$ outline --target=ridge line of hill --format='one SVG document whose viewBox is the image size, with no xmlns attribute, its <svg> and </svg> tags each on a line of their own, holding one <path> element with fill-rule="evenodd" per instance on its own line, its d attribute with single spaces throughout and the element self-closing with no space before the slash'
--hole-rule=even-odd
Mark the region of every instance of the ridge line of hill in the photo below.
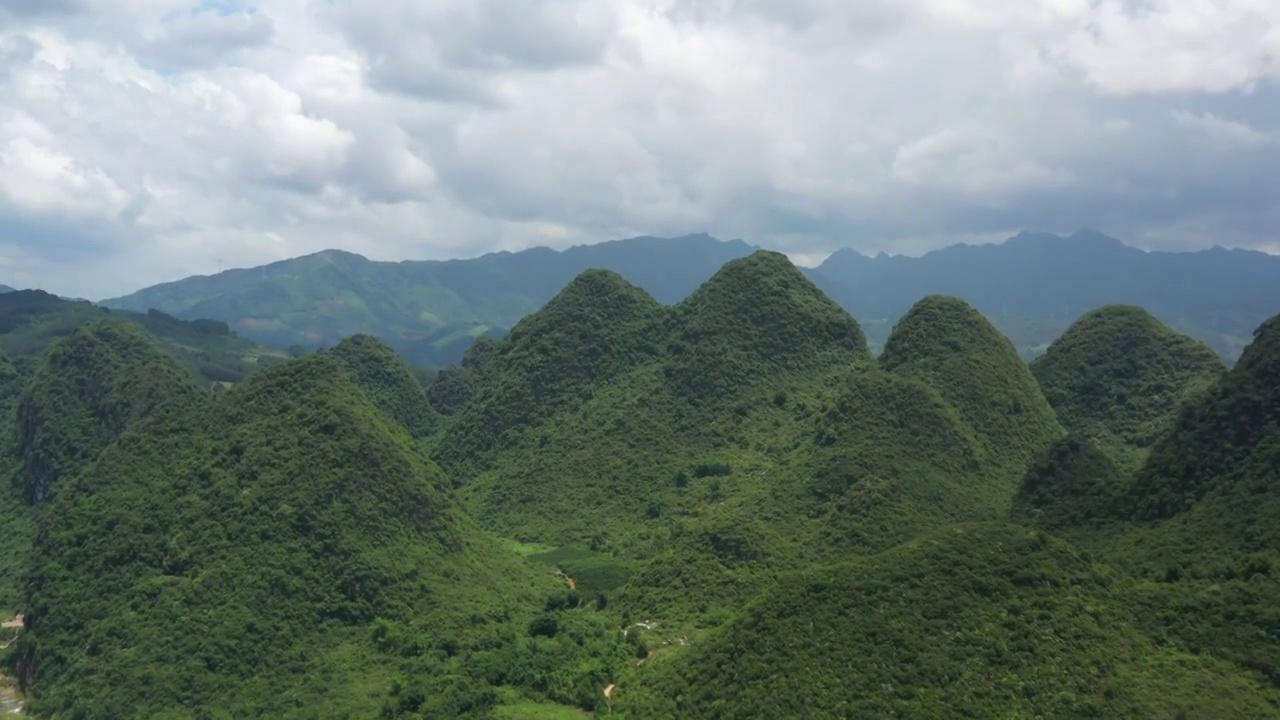
<svg viewBox="0 0 1280 720">
<path fill-rule="evenodd" d="M 477 337 L 501 337 L 523 317 L 540 308 L 584 269 L 597 268 L 617 272 L 667 306 L 684 299 L 726 263 L 759 249 L 741 240 L 723 241 L 703 234 L 672 238 L 639 237 L 555 250 L 544 247 L 451 260 L 374 261 L 346 251 L 330 250 L 256 267 L 173 281 L 102 301 L 105 306 L 144 312 L 151 307 L 184 319 L 208 317 L 226 322 L 241 336 L 272 346 L 330 347 L 352 334 L 374 334 L 418 366 L 439 367 L 457 362 Z M 1183 253 L 1141 250 L 1096 232 L 1084 231 L 1065 237 L 1041 233 L 1023 233 L 998 244 L 950 246 L 915 257 L 881 254 L 873 258 L 850 251 L 837 251 L 818 266 L 803 270 L 827 295 L 860 320 L 874 351 L 883 345 L 893 322 L 921 298 L 936 293 L 965 299 L 1011 338 L 1024 359 L 1035 356 L 1082 314 L 1105 304 L 1140 304 L 1168 324 L 1207 343 L 1230 362 L 1242 351 L 1254 326 L 1280 307 L 1280 258 L 1256 251 L 1215 249 Z"/>
</svg>

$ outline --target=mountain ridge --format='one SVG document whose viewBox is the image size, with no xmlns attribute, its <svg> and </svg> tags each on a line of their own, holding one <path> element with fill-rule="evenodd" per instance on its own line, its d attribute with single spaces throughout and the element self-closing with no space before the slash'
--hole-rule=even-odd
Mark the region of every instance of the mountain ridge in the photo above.
<svg viewBox="0 0 1280 720">
<path fill-rule="evenodd" d="M 684 299 L 728 261 L 748 255 L 757 248 L 741 240 L 722 241 L 704 233 L 671 238 L 643 236 L 557 250 L 546 247 L 490 253 L 469 259 L 376 261 L 337 248 L 257 267 L 175 280 L 101 302 L 106 306 L 142 312 L 154 308 L 182 318 L 209 317 L 227 322 L 242 336 L 273 346 L 328 347 L 353 334 L 377 335 L 416 365 L 439 366 L 457 363 L 475 337 L 500 336 L 551 298 L 578 273 L 591 267 L 616 271 L 667 306 Z M 849 249 L 837 250 L 816 267 L 803 270 L 830 297 L 860 320 L 874 350 L 884 344 L 892 319 L 901 317 L 919 298 L 936 293 L 966 299 L 1012 339 L 1024 358 L 1036 355 L 1081 314 L 1106 304 L 1135 304 L 1148 308 L 1164 322 L 1205 342 L 1230 361 L 1240 354 L 1253 328 L 1280 305 L 1280 258 L 1259 251 L 1211 249 L 1184 253 L 1140 250 L 1096 231 L 1083 230 L 1067 236 L 1026 231 L 999 243 L 951 245 L 916 257 L 880 253 L 872 258 Z M 1188 305 L 1187 297 L 1204 298 Z"/>
</svg>

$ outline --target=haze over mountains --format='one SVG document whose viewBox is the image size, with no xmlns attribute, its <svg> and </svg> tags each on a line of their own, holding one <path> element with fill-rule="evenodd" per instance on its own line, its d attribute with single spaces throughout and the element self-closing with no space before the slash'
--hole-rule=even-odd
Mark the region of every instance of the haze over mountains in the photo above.
<svg viewBox="0 0 1280 720">
<path fill-rule="evenodd" d="M 617 272 L 665 305 L 684 299 L 724 263 L 754 251 L 749 244 L 697 235 L 680 238 L 637 238 L 576 247 L 560 252 L 544 248 L 451 261 L 374 262 L 350 253 L 330 251 L 245 270 L 235 270 L 158 285 L 102 304 L 140 312 L 153 308 L 188 320 L 206 317 L 228 322 L 243 337 L 274 346 L 330 347 L 353 333 L 373 333 L 417 365 L 441 366 L 457 361 L 476 336 L 499 336 L 549 300 L 576 275 L 591 267 Z M 1024 358 L 1038 354 L 1077 317 L 1104 304 L 1135 304 L 1146 308 L 1163 321 L 1209 344 L 1230 362 L 1238 356 L 1256 326 L 1280 306 L 1280 258 L 1254 251 L 1216 249 L 1189 253 L 1143 252 L 1096 232 L 1083 231 L 1067 237 L 1026 232 L 997 245 L 957 245 L 916 257 L 882 255 L 872 258 L 847 250 L 838 251 L 818 267 L 803 271 L 827 294 L 861 322 L 874 351 L 882 348 L 894 321 L 923 296 L 940 293 L 966 299 L 1011 338 Z"/>
<path fill-rule="evenodd" d="M 911 304 L 874 357 L 860 324 L 782 254 L 759 251 L 727 262 L 685 299 L 667 306 L 612 270 L 584 270 L 503 338 L 482 340 L 424 388 L 406 362 L 380 340 L 361 335 L 304 358 L 271 360 L 226 391 L 212 391 L 167 321 L 157 324 L 28 291 L 0 298 L 18 308 L 0 328 L 0 428 L 10 450 L 0 455 L 0 608 L 24 613 L 22 629 L 5 629 L 4 672 L 20 681 L 36 717 L 533 718 L 957 717 L 1280 718 L 1280 541 L 1273 518 L 1280 507 L 1280 315 L 1263 322 L 1234 368 L 1136 306 L 1103 306 L 1082 316 L 1031 366 L 978 310 L 959 298 L 930 294 Z"/>
</svg>

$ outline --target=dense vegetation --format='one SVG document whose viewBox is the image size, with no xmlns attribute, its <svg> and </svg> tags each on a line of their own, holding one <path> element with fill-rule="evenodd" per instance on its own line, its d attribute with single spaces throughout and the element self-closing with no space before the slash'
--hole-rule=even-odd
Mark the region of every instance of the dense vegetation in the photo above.
<svg viewBox="0 0 1280 720">
<path fill-rule="evenodd" d="M 15 670 L 34 694 L 31 711 L 80 717 L 181 716 L 217 709 L 225 717 L 337 717 L 381 707 L 385 717 L 422 714 L 444 717 L 482 715 L 499 700 L 494 686 L 510 685 L 571 702 L 590 704 L 610 657 L 631 652 L 590 614 L 536 619 L 544 598 L 563 586 L 473 528 L 459 512 L 448 482 L 397 419 L 401 407 L 380 411 L 377 403 L 404 381 L 397 373 L 374 369 L 388 359 L 385 348 L 358 340 L 338 350 L 266 370 L 218 397 L 176 391 L 78 473 L 61 479 L 44 518 L 25 600 L 28 626 L 16 649 Z M 100 353 L 119 352 L 120 338 L 105 338 Z M 157 369 L 169 360 L 155 349 L 145 361 Z M 484 669 L 462 681 L 461 667 Z M 182 385 L 173 372 L 155 373 Z"/>
<path fill-rule="evenodd" d="M 330 347 L 352 333 L 377 335 L 415 364 L 441 366 L 457 362 L 474 338 L 496 337 L 548 301 L 570 280 L 591 267 L 615 271 L 665 305 L 685 299 L 727 261 L 750 254 L 753 249 L 741 241 L 721 242 L 702 235 L 674 239 L 636 238 L 556 251 L 543 248 L 451 261 L 382 263 L 335 250 L 246 270 L 237 270 L 155 286 L 104 304 L 143 313 L 152 307 L 182 318 L 211 317 L 230 323 L 243 336 L 274 346 Z M 1276 310 L 1273 288 L 1280 284 L 1280 259 L 1262 253 L 1219 249 L 1190 253 L 1144 252 L 1087 230 L 1067 238 L 1026 232 L 999 245 L 955 245 L 917 257 L 879 255 L 873 258 L 843 249 L 806 274 L 837 303 L 861 321 L 872 349 L 879 351 L 897 319 L 922 297 L 939 294 L 965 299 L 985 315 L 1028 358 L 1038 355 L 1080 315 L 1105 304 L 1128 303 L 1145 307 L 1166 322 L 1203 341 L 1230 360 L 1237 358 L 1253 328 Z"/>
<path fill-rule="evenodd" d="M 0 609 L 24 612 L 26 627 L 0 638 L 5 672 L 23 682 L 33 715 L 56 717 L 585 718 L 914 717 L 1280 718 L 1280 484 L 1280 317 L 1267 322 L 1230 372 L 1209 351 L 1134 308 L 1110 307 L 1085 315 L 1032 367 L 975 307 L 955 297 L 923 296 L 895 321 L 876 360 L 861 325 L 780 254 L 761 251 L 730 261 L 686 298 L 656 297 L 610 270 L 584 270 L 504 337 L 478 340 L 459 366 L 423 374 L 374 337 L 358 334 L 325 351 L 272 362 L 228 388 L 209 385 L 178 335 L 189 333 L 244 343 L 215 325 L 116 314 L 27 293 L 0 335 L 0 580 Z"/>
<path fill-rule="evenodd" d="M 629 718 L 868 717 L 936 718 L 995 717 L 1153 718 L 1158 717 L 1262 718 L 1276 714 L 1254 682 L 1231 673 L 1227 663 L 1160 648 L 1138 631 L 1115 591 L 1116 580 L 1068 545 L 1045 534 L 1005 525 L 952 527 L 862 562 L 823 566 L 783 579 L 773 591 L 748 604 L 740 618 L 706 637 L 698 646 L 653 659 L 653 667 L 632 673 L 637 687 L 620 692 L 616 715 Z"/>
</svg>

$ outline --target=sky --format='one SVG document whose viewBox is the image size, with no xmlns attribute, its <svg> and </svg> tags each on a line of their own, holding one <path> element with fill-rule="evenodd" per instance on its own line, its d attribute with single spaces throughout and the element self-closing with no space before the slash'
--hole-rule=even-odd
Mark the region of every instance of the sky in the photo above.
<svg viewBox="0 0 1280 720">
<path fill-rule="evenodd" d="M 96 299 L 183 277 L 337 248 L 384 260 L 462 257 L 540 245 L 560 247 L 621 237 L 705 232 L 777 249 L 811 262 L 840 247 L 914 255 L 949 243 L 994 241 L 1023 230 L 1099 229 L 1143 248 L 1183 250 L 1219 245 L 1280 250 L 1280 1 L 1258 0 L 291 0 L 0 0 L 0 282 Z"/>
</svg>

